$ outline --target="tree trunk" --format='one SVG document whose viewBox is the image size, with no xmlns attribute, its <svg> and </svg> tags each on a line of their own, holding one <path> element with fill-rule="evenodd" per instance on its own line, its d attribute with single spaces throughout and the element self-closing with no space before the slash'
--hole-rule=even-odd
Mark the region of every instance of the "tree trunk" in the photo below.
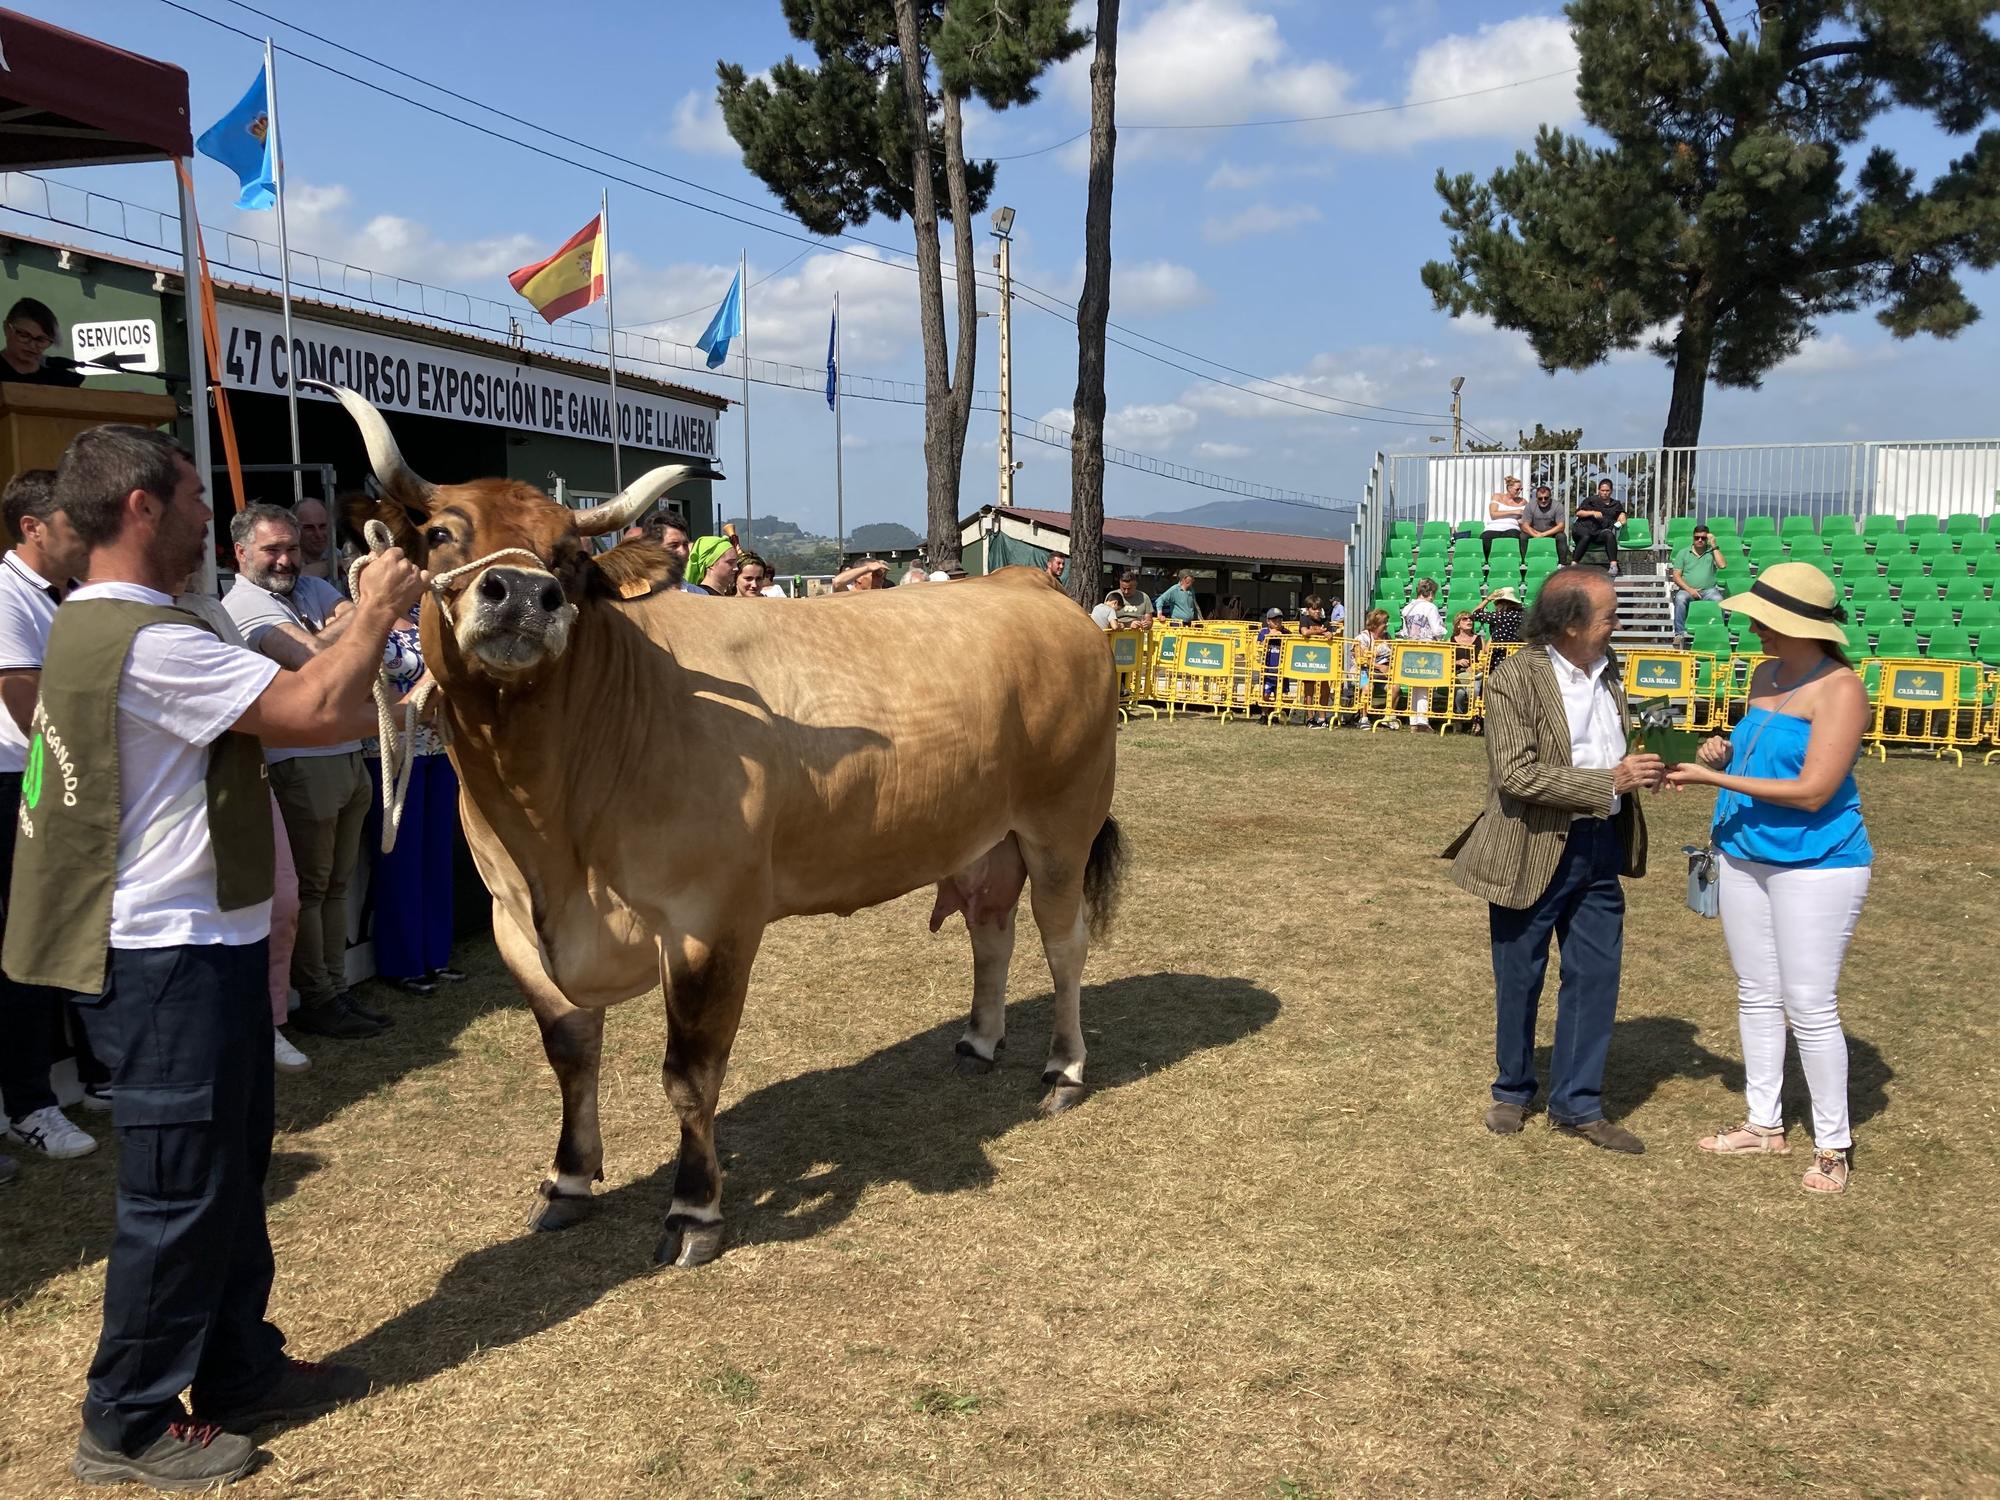
<svg viewBox="0 0 2000 1500">
<path fill-rule="evenodd" d="M 926 61 L 913 0 L 893 0 L 906 109 L 911 137 L 911 166 L 919 284 L 920 323 L 925 365 L 925 450 L 927 477 L 928 553 L 934 567 L 959 557 L 956 509 L 957 466 L 952 453 L 952 403 L 943 307 L 938 216 L 931 159 L 926 82 Z"/>
<path fill-rule="evenodd" d="M 1668 416 L 1662 439 L 1663 448 L 1692 448 L 1698 445 L 1713 342 L 1711 312 L 1697 304 L 1686 309 L 1674 345 L 1673 384 Z M 1691 513 L 1694 507 L 1695 454 L 1689 453 L 1663 455 L 1662 516 L 1667 519 Z"/>
<path fill-rule="evenodd" d="M 1073 420 L 1071 550 L 1065 579 L 1070 596 L 1089 609 L 1106 593 L 1102 573 L 1106 323 L 1108 318 L 1111 265 L 1111 222 L 1115 145 L 1116 48 L 1119 0 L 1098 0 L 1095 52 L 1091 70 L 1091 134 L 1085 232 L 1085 272 L 1078 314 L 1079 370 Z"/>
<path fill-rule="evenodd" d="M 934 557 L 949 558 L 938 566 L 953 567 L 961 563 L 961 537 L 958 519 L 963 460 L 976 376 L 977 319 L 978 315 L 974 235 L 962 136 L 962 100 L 949 92 L 944 98 L 944 129 L 947 187 L 954 232 L 957 320 L 957 342 L 953 364 L 949 463 L 950 523 L 947 549 L 938 533 L 938 516 L 932 513 L 930 543 Z"/>
</svg>

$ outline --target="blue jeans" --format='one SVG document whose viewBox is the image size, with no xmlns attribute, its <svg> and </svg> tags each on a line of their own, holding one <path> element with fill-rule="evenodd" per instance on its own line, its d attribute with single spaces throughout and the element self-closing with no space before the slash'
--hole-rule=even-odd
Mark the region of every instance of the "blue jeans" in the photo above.
<svg viewBox="0 0 2000 1500">
<path fill-rule="evenodd" d="M 1692 594 L 1677 587 L 1670 589 L 1673 620 L 1672 633 L 1677 638 L 1686 635 L 1686 617 L 1690 603 L 1696 597 L 1720 603 L 1726 596 L 1721 587 L 1711 587 Z"/>
<path fill-rule="evenodd" d="M 1624 855 L 1615 824 L 1607 818 L 1573 822 L 1562 858 L 1544 894 L 1526 910 L 1490 906 L 1490 928 L 1497 1001 L 1495 1101 L 1528 1106 L 1539 1088 L 1534 1066 L 1535 1027 L 1553 936 L 1561 949 L 1561 972 L 1548 1101 L 1550 1120 L 1564 1124 L 1586 1124 L 1602 1118 L 1602 1086 L 1620 981 L 1625 900 L 1619 877 Z"/>
</svg>

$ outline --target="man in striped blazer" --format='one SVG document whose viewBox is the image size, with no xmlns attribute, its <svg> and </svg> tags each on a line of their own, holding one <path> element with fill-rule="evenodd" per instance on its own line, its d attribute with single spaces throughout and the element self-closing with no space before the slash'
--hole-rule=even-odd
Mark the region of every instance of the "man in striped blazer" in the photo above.
<svg viewBox="0 0 2000 1500">
<path fill-rule="evenodd" d="M 1519 1133 L 1538 1088 L 1534 1065 L 1535 1024 L 1553 936 L 1561 948 L 1561 975 L 1547 1109 L 1554 1129 L 1608 1150 L 1639 1154 L 1640 1139 L 1603 1116 L 1602 1085 L 1619 989 L 1625 902 L 1620 876 L 1640 877 L 1646 869 L 1646 829 L 1638 794 L 1658 787 L 1665 772 L 1659 756 L 1626 753 L 1626 706 L 1617 659 L 1608 649 L 1618 619 L 1615 588 L 1601 570 L 1567 566 L 1550 577 L 1524 621 L 1525 645 L 1494 670 L 1485 689 L 1489 790 L 1484 811 L 1446 851 L 1457 886 L 1488 901 L 1496 993 L 1496 1078 L 1483 1122 L 1496 1134 Z"/>
</svg>

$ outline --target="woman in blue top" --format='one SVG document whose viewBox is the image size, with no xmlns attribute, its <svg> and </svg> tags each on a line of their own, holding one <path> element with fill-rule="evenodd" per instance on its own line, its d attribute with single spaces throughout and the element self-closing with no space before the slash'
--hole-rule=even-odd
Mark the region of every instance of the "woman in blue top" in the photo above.
<svg viewBox="0 0 2000 1500">
<path fill-rule="evenodd" d="M 1712 836 L 1720 854 L 1720 915 L 1739 987 L 1739 1022 L 1745 1060 L 1747 1113 L 1744 1123 L 1698 1142 L 1715 1154 L 1788 1153 L 1779 1103 L 1788 1019 L 1810 1091 L 1816 1155 L 1802 1185 L 1811 1192 L 1841 1193 L 1849 1178 L 1848 1056 L 1835 999 L 1840 968 L 1868 889 L 1873 858 L 1853 773 L 1870 712 L 1865 689 L 1844 655 L 1843 615 L 1829 578 L 1807 563 L 1783 563 L 1764 568 L 1750 591 L 1724 600 L 1724 609 L 1748 615 L 1768 658 L 1753 676 L 1748 710 L 1730 738 L 1712 737 L 1700 748 L 1701 763 L 1676 767 L 1666 779 L 1674 787 L 1709 785 L 1719 788 Z"/>
</svg>

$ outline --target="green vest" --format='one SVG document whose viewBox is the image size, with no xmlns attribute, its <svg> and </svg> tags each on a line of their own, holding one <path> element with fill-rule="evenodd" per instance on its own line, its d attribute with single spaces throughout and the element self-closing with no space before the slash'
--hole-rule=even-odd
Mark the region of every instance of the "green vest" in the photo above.
<svg viewBox="0 0 2000 1500">
<path fill-rule="evenodd" d="M 57 612 L 47 644 L 22 787 L 17 845 L 0 966 L 13 980 L 92 995 L 104 991 L 120 837 L 122 790 L 118 746 L 118 695 L 133 639 L 142 628 L 158 624 L 193 625 L 214 634 L 207 624 L 185 609 L 113 599 L 69 601 Z M 275 888 L 274 844 L 263 748 L 255 736 L 228 730 L 211 744 L 206 777 L 210 838 L 217 868 L 217 908 L 227 912 L 269 901 Z"/>
</svg>

